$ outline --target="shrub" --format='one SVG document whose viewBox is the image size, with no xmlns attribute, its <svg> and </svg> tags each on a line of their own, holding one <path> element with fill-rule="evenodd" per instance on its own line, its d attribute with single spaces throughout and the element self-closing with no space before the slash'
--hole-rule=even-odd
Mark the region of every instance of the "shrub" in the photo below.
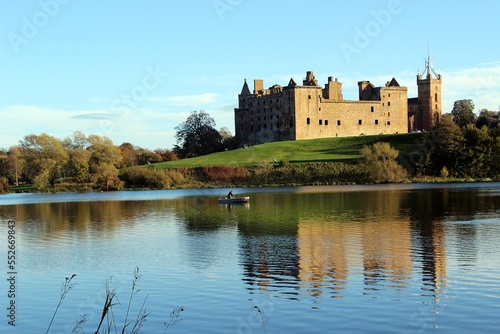
<svg viewBox="0 0 500 334">
<path fill-rule="evenodd" d="M 203 176 L 207 181 L 216 182 L 223 182 L 234 181 L 245 176 L 246 172 L 245 168 L 241 167 L 221 165 L 222 166 L 204 167 L 202 169 Z"/>
<path fill-rule="evenodd" d="M 128 188 L 137 188 L 160 189 L 170 188 L 173 185 L 182 183 L 185 179 L 183 175 L 179 171 L 173 170 L 159 170 L 137 167 L 124 169 L 120 174 L 120 179 L 125 182 L 125 186 Z"/>
<path fill-rule="evenodd" d="M 398 164 L 397 159 L 399 152 L 391 147 L 389 143 L 380 142 L 374 144 L 371 146 L 364 146 L 360 152 L 362 158 L 360 165 L 367 175 L 368 181 L 376 183 L 400 182 L 408 176 L 407 171 L 402 166 Z"/>
<path fill-rule="evenodd" d="M 8 179 L 2 176 L 0 178 L 0 194 L 3 193 L 7 192 L 9 187 Z"/>
<path fill-rule="evenodd" d="M 449 176 L 449 172 L 447 168 L 446 167 L 445 165 L 441 170 L 440 172 L 440 176 L 446 178 Z"/>
</svg>

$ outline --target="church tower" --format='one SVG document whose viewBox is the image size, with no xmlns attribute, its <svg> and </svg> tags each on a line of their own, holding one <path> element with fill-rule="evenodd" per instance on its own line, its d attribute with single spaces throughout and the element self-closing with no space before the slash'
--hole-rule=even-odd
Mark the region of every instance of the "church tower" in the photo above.
<svg viewBox="0 0 500 334">
<path fill-rule="evenodd" d="M 414 128 L 417 130 L 422 130 L 429 131 L 440 121 L 442 110 L 442 103 L 441 92 L 442 78 L 441 74 L 437 74 L 432 67 L 430 55 L 428 55 L 425 68 L 423 72 L 417 75 L 418 97 L 418 109 L 414 117 Z"/>
</svg>

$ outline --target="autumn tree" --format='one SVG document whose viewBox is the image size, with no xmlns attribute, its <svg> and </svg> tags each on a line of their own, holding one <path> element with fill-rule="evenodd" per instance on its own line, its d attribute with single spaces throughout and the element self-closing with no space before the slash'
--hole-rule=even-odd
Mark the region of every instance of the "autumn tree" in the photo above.
<svg viewBox="0 0 500 334">
<path fill-rule="evenodd" d="M 113 165 L 109 163 L 104 162 L 99 164 L 96 168 L 95 172 L 93 175 L 96 183 L 100 185 L 102 189 L 107 191 L 113 189 L 111 190 L 122 189 L 123 183 L 119 178 L 119 170 Z"/>
<path fill-rule="evenodd" d="M 38 189 L 45 190 L 48 184 L 54 186 L 56 180 L 63 176 L 64 168 L 68 160 L 68 154 L 64 149 L 61 140 L 42 132 L 41 136 L 33 134 L 25 136 L 20 143 L 20 150 L 26 162 L 25 168 L 25 172 L 29 180 L 31 180 Z"/>
<path fill-rule="evenodd" d="M 376 183 L 399 182 L 407 177 L 407 171 L 402 166 L 398 164 L 397 160 L 399 152 L 391 147 L 389 143 L 379 142 L 369 146 L 365 146 L 360 150 L 361 158 L 360 166 L 365 170 L 370 181 Z"/>
<path fill-rule="evenodd" d="M 19 185 L 19 180 L 21 176 L 23 169 L 25 165 L 25 161 L 18 146 L 12 146 L 9 150 L 7 156 L 7 169 L 8 175 L 13 181 L 16 186 Z"/>
<path fill-rule="evenodd" d="M 111 139 L 97 135 L 88 135 L 88 141 L 89 145 L 88 150 L 90 153 L 89 166 L 89 170 L 95 182 L 103 188 L 107 190 L 111 188 L 118 189 L 121 187 L 118 175 L 119 173 L 117 168 L 119 168 L 123 159 L 120 149 L 114 145 Z"/>
<path fill-rule="evenodd" d="M 130 143 L 126 142 L 127 143 L 122 143 L 119 147 L 122 157 L 121 166 L 119 167 L 129 167 L 136 166 L 138 165 L 138 161 L 134 146 Z"/>
<path fill-rule="evenodd" d="M 159 148 L 154 150 L 155 153 L 160 155 L 162 157 L 162 161 L 171 161 L 178 160 L 177 154 L 172 150 L 168 149 L 165 149 Z"/>
<path fill-rule="evenodd" d="M 78 131 L 75 131 L 72 138 L 67 138 L 63 140 L 63 144 L 64 148 L 68 154 L 68 161 L 66 168 L 67 176 L 73 177 L 78 183 L 90 182 L 90 173 L 89 169 L 90 163 L 90 158 L 91 154 L 88 150 L 89 143 L 87 137 L 82 133 Z"/>
<path fill-rule="evenodd" d="M 120 167 L 120 164 L 122 160 L 122 156 L 119 148 L 115 146 L 110 138 L 104 136 L 94 135 L 89 135 L 88 140 L 89 144 L 88 149 L 91 154 L 90 159 L 90 172 L 93 173 L 97 172 L 98 167 L 102 164 L 107 164 L 115 167 L 116 168 Z"/>
</svg>

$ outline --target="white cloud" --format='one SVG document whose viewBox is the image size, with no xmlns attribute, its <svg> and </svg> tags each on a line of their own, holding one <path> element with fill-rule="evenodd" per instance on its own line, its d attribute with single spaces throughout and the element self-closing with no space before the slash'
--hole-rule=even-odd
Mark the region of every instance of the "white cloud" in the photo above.
<svg viewBox="0 0 500 334">
<path fill-rule="evenodd" d="M 217 129 L 227 126 L 234 134 L 234 116 L 233 109 L 237 103 L 237 95 L 228 93 L 224 94 L 206 93 L 194 95 L 148 97 L 141 108 L 131 109 L 97 109 L 72 111 L 28 105 L 12 105 L 0 109 L 0 116 L 2 128 L 2 136 L 0 136 L 0 147 L 7 148 L 18 143 L 24 136 L 32 133 L 39 134 L 44 132 L 59 138 L 71 136 L 74 131 L 80 131 L 86 134 L 95 134 L 108 136 L 116 145 L 127 141 L 135 145 L 147 148 L 172 148 L 175 143 L 175 127 L 185 121 L 192 110 L 204 110 L 215 119 Z M 443 79 L 442 93 L 443 97 L 443 112 L 451 111 L 454 101 L 469 98 L 474 101 L 477 113 L 482 107 L 496 111 L 500 105 L 500 81 L 496 79 L 500 76 L 500 62 L 492 62 L 465 69 L 442 71 Z M 369 78 L 356 78 L 341 74 L 335 75 L 343 85 L 344 99 L 357 99 L 357 82 L 361 80 L 369 80 L 377 86 L 383 85 L 394 76 L 401 85 L 408 87 L 408 96 L 413 97 L 417 95 L 416 73 L 405 71 L 400 73 L 382 74 Z M 328 75 L 315 75 L 321 87 L 326 83 Z M 279 84 L 286 85 L 291 76 L 282 76 L 287 79 Z"/>
<path fill-rule="evenodd" d="M 500 62 L 494 62 L 492 63 L 482 64 L 472 68 L 456 70 L 457 71 L 448 70 L 443 72 L 443 111 L 451 111 L 453 104 L 456 100 L 467 99 L 472 99 L 476 107 L 475 111 L 477 112 L 481 109 L 485 108 L 490 110 L 497 111 L 500 105 L 500 82 L 498 79 L 500 76 Z"/>
</svg>

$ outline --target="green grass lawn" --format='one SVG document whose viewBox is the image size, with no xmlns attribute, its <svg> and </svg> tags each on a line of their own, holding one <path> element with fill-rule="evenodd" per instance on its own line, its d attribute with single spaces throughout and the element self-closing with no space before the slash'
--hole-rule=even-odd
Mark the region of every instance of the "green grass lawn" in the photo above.
<svg viewBox="0 0 500 334">
<path fill-rule="evenodd" d="M 243 166 L 254 165 L 262 162 L 285 161 L 292 163 L 337 162 L 352 162 L 360 157 L 359 152 L 364 145 L 371 145 L 377 142 L 389 142 L 392 147 L 400 151 L 400 154 L 408 154 L 413 151 L 418 149 L 417 144 L 422 137 L 422 133 L 413 133 L 411 134 L 385 135 L 348 137 L 318 139 L 275 142 L 239 149 L 215 153 L 199 157 L 159 163 L 150 165 L 149 166 L 160 169 L 187 167 L 211 166 L 224 165 Z"/>
</svg>

